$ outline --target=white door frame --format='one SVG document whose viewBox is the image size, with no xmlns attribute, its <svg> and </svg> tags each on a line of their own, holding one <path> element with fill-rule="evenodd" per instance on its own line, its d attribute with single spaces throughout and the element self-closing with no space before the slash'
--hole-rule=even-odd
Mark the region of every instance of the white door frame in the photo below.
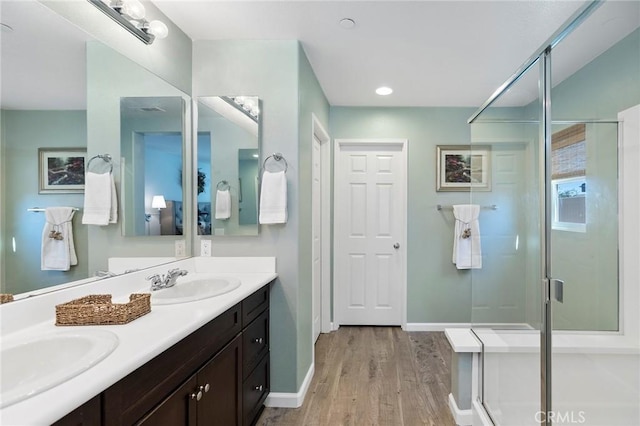
<svg viewBox="0 0 640 426">
<path fill-rule="evenodd" d="M 321 202 L 322 209 L 321 214 L 322 240 L 321 258 L 322 266 L 322 275 L 321 292 L 322 296 L 321 307 L 321 333 L 329 333 L 331 330 L 331 246 L 330 239 L 332 202 L 331 193 L 330 143 L 331 139 L 328 133 L 315 114 L 312 113 L 312 143 L 314 143 L 314 137 L 320 141 L 321 157 L 321 183 L 322 187 Z M 312 316 L 313 314 L 313 295 L 312 297 Z"/>
<path fill-rule="evenodd" d="M 400 248 L 403 252 L 401 263 L 400 296 L 401 301 L 400 306 L 401 326 L 403 330 L 406 330 L 407 324 L 407 220 L 407 206 L 408 176 L 407 172 L 408 160 L 408 140 L 399 138 L 389 139 L 379 139 L 335 139 L 334 146 L 334 169 L 333 173 L 334 177 L 334 182 L 337 177 L 337 171 L 335 165 L 337 164 L 341 146 L 355 145 L 367 146 L 365 145 L 395 146 L 401 146 L 401 152 L 400 157 L 402 164 L 402 174 L 401 178 L 404 183 L 404 192 L 402 195 L 402 210 L 406 213 L 402 218 L 401 228 L 403 247 Z M 336 277 L 336 270 L 332 267 L 334 287 L 333 296 L 333 330 L 337 330 L 340 324 L 339 311 L 335 308 L 339 305 L 337 298 L 339 292 L 335 289 Z M 337 237 L 334 227 L 333 244 L 333 251 L 337 253 Z"/>
</svg>

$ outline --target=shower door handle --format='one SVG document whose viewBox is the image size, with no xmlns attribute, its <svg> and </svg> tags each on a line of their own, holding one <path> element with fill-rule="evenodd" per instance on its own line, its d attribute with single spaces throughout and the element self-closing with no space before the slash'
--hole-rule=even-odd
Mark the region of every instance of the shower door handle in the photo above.
<svg viewBox="0 0 640 426">
<path fill-rule="evenodd" d="M 550 282 L 550 295 L 552 295 L 553 300 L 554 300 L 560 303 L 563 303 L 564 284 L 564 280 L 555 279 L 551 279 Z"/>
</svg>

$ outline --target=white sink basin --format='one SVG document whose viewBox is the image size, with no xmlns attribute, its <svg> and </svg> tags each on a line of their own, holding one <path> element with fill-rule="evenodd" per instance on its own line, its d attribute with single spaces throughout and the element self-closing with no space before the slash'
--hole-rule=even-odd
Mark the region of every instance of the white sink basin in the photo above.
<svg viewBox="0 0 640 426">
<path fill-rule="evenodd" d="M 151 301 L 152 305 L 160 305 L 184 303 L 196 301 L 224 294 L 229 292 L 239 287 L 241 283 L 238 279 L 227 277 L 222 277 L 212 274 L 197 273 L 178 278 L 176 285 L 172 287 L 151 292 Z"/>
<path fill-rule="evenodd" d="M 118 338 L 114 333 L 103 330 L 77 330 L 61 330 L 46 334 L 17 340 L 7 344 L 3 344 L 0 354 L 0 408 L 10 405 L 42 392 L 78 375 L 95 365 L 111 353 L 118 346 Z"/>
</svg>

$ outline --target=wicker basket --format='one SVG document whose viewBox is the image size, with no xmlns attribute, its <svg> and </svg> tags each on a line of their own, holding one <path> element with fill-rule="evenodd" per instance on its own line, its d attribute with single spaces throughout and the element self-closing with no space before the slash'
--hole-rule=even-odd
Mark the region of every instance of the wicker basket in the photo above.
<svg viewBox="0 0 640 426">
<path fill-rule="evenodd" d="M 134 320 L 150 312 L 150 293 L 134 294 L 130 294 L 129 303 L 119 304 L 112 304 L 112 295 L 90 295 L 62 304 L 56 306 L 56 325 L 60 326 L 73 325 L 106 325 L 125 324 Z"/>
<path fill-rule="evenodd" d="M 13 295 L 11 294 L 0 294 L 0 304 L 11 302 L 14 300 Z"/>
</svg>

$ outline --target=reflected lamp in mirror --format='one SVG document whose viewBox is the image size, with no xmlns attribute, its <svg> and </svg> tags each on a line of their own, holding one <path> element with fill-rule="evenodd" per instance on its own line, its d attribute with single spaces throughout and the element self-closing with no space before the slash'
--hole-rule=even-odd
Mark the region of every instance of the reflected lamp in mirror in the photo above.
<svg viewBox="0 0 640 426">
<path fill-rule="evenodd" d="M 165 199 L 163 195 L 154 195 L 152 199 L 151 207 L 159 210 L 167 207 Z"/>
</svg>

